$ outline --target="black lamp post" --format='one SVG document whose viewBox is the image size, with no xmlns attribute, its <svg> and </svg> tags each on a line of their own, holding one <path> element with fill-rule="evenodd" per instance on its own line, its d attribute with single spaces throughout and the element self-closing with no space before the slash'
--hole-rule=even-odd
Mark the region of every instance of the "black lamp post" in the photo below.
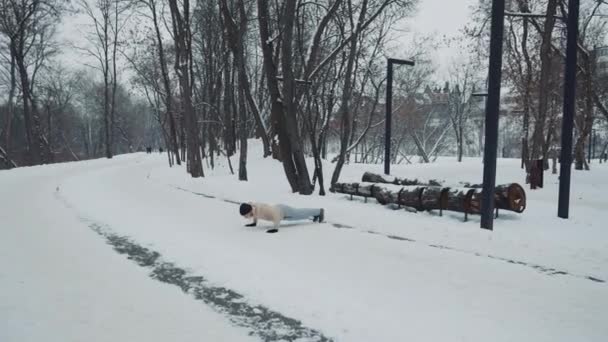
<svg viewBox="0 0 608 342">
<path fill-rule="evenodd" d="M 558 213 L 558 217 L 563 218 L 568 218 L 569 214 L 570 183 L 571 177 L 572 151 L 572 139 L 573 123 L 575 108 L 575 101 L 577 54 L 578 23 L 579 11 L 579 0 L 569 0 L 568 7 L 567 30 L 567 45 L 565 74 L 562 127 L 561 140 L 561 148 L 559 186 Z"/>
<path fill-rule="evenodd" d="M 386 175 L 390 175 L 391 149 L 391 136 L 392 114 L 392 90 L 393 68 L 393 64 L 402 65 L 407 65 L 414 66 L 415 62 L 411 60 L 404 60 L 391 58 L 387 58 L 387 77 L 386 100 L 385 134 L 385 148 L 384 171 Z"/>
<path fill-rule="evenodd" d="M 485 138 L 484 152 L 483 185 L 481 207 L 481 228 L 491 230 L 493 229 L 493 219 L 496 170 L 498 127 L 501 81 L 502 57 L 503 34 L 504 28 L 505 0 L 492 0 L 492 13 L 490 45 L 488 88 L 488 94 L 486 105 Z"/>
</svg>

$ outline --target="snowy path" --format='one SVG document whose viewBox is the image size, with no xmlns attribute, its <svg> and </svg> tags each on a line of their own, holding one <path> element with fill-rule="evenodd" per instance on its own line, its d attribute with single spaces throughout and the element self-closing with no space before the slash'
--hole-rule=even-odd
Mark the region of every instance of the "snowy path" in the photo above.
<svg viewBox="0 0 608 342">
<path fill-rule="evenodd" d="M 606 283 L 607 281 L 598 277 L 590 275 L 577 274 L 547 266 L 532 263 L 493 255 L 480 253 L 473 250 L 466 250 L 439 244 L 431 244 L 423 242 L 422 243 L 429 247 L 447 250 L 501 261 L 508 263 L 530 268 L 550 276 L 569 276 L 588 280 L 599 283 Z M 338 229 L 356 229 L 369 234 L 380 235 L 390 239 L 401 241 L 412 242 L 416 243 L 417 241 L 411 238 L 400 235 L 387 234 L 372 230 L 364 230 L 360 227 L 356 227 L 346 224 L 326 220 L 325 222 Z M 241 204 L 234 200 L 223 198 L 219 198 L 213 195 L 188 190 L 177 186 L 173 186 L 177 189 L 210 199 L 216 199 L 228 203 L 235 204 Z"/>
<path fill-rule="evenodd" d="M 89 164 L 63 165 L 41 168 L 32 168 L 0 173 L 0 298 L 0 342 L 52 341 L 62 342 L 101 341 L 256 341 L 243 329 L 235 328 L 223 316 L 196 302 L 176 288 L 150 279 L 147 272 L 115 252 L 55 197 L 56 184 L 76 174 L 85 174 L 101 165 L 97 161 Z"/>
<path fill-rule="evenodd" d="M 156 280 L 179 287 L 183 291 L 192 295 L 196 300 L 201 300 L 226 316 L 237 325 L 247 328 L 251 335 L 255 335 L 265 341 L 294 341 L 300 339 L 304 339 L 308 341 L 326 341 L 330 340 L 317 331 L 302 326 L 301 322 L 272 311 L 265 307 L 259 305 L 253 306 L 248 303 L 246 298 L 230 289 L 211 285 L 203 276 L 189 274 L 187 270 L 182 269 L 173 263 L 164 261 L 160 253 L 141 246 L 128 238 L 114 234 L 109 227 L 93 222 L 88 222 L 90 228 L 105 238 L 108 242 L 118 253 L 123 254 L 141 266 L 153 269 L 149 276 Z M 85 223 L 87 219 L 81 218 Z"/>
<path fill-rule="evenodd" d="M 207 289 L 227 289 L 243 298 L 245 310 L 256 309 L 269 313 L 259 316 L 271 322 L 274 314 L 293 322 L 309 340 L 331 338 L 340 341 L 454 340 L 475 341 L 506 341 L 523 340 L 546 341 L 604 341 L 608 335 L 604 312 L 608 304 L 608 284 L 585 279 L 586 268 L 564 268 L 574 276 L 553 275 L 524 265 L 468 253 L 479 249 L 472 245 L 462 251 L 445 248 L 443 244 L 413 236 L 415 243 L 406 243 L 411 234 L 372 234 L 360 229 L 336 229 L 329 225 L 290 225 L 277 234 L 263 234 L 264 227 L 246 229 L 233 204 L 191 193 L 221 195 L 222 183 L 217 183 L 214 189 L 177 182 L 185 191 L 175 188 L 177 177 L 186 177 L 181 170 L 172 170 L 168 177 L 164 160 L 140 154 L 105 160 L 0 173 L 0 185 L 20 194 L 24 201 L 1 200 L 0 213 L 1 222 L 13 222 L 12 229 L 1 229 L 0 252 L 0 286 L 9 288 L 10 298 L 1 297 L 0 322 L 8 322 L 8 339 L 3 338 L 7 330 L 0 324 L 0 341 L 34 340 L 51 330 L 68 341 L 70 328 L 81 336 L 130 332 L 133 340 L 144 340 L 138 336 L 166 337 L 171 330 L 206 337 L 213 331 L 219 336 L 199 340 L 243 340 L 249 332 L 265 339 L 263 324 L 239 323 L 237 315 L 212 304 L 213 294 L 196 302 L 196 290 L 184 295 L 179 288 L 146 278 L 151 268 L 169 263 L 183 274 L 166 282 L 180 286 L 180 281 L 202 276 L 200 285 Z M 104 243 L 111 235 L 163 257 L 141 268 Z M 28 196 L 35 198 L 37 216 L 18 214 Z M 380 207 L 367 206 L 358 213 L 385 215 L 388 223 L 396 215 Z M 357 204 L 330 197 L 331 205 L 358 208 Z M 355 226 L 345 215 L 329 220 Z M 64 268 L 64 264 L 82 263 L 76 273 Z M 60 307 L 64 317 L 47 312 L 50 307 Z M 119 317 L 117 329 L 102 329 Z M 98 340 L 124 340 L 119 334 Z M 35 292 L 29 307 L 24 305 L 30 292 Z M 22 289 L 16 279 L 26 279 L 29 284 Z M 39 294 L 41 284 L 54 292 Z M 104 321 L 99 311 L 113 316 Z M 521 251 L 514 250 L 511 256 L 514 261 Z M 26 323 L 42 324 L 30 330 Z M 43 310 L 34 303 L 48 303 Z M 271 327 L 270 331 L 291 335 Z M 235 200 L 233 192 L 224 199 Z M 180 317 L 175 311 L 189 313 Z M 103 236 L 86 227 L 96 228 Z M 242 327 L 231 326 L 231 320 Z M 120 294 L 120 301 L 111 297 Z"/>
</svg>

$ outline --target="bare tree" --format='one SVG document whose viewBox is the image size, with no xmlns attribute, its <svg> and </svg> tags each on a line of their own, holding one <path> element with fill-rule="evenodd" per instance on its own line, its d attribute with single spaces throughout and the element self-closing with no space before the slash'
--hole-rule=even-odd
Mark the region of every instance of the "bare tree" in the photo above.
<svg viewBox="0 0 608 342">
<path fill-rule="evenodd" d="M 471 96 L 475 89 L 476 81 L 476 75 L 471 59 L 462 64 L 456 65 L 451 72 L 451 80 L 449 83 L 453 88 L 449 90 L 447 98 L 448 102 L 448 113 L 452 126 L 454 130 L 457 147 L 457 161 L 461 163 L 464 151 L 465 130 L 468 125 L 468 120 L 471 113 L 473 100 Z"/>
<path fill-rule="evenodd" d="M 257 125 L 257 133 L 262 139 L 264 150 L 264 156 L 270 155 L 270 144 L 267 134 L 267 130 L 261 116 L 258 105 L 253 96 L 247 71 L 244 40 L 248 29 L 248 20 L 244 2 L 243 0 L 237 0 L 235 5 L 238 13 L 238 25 L 230 11 L 227 0 L 220 0 L 220 6 L 224 22 L 225 28 L 226 39 L 232 52 L 237 66 L 239 83 L 242 89 L 243 93 L 247 100 L 248 105 Z"/>
<path fill-rule="evenodd" d="M 530 32 L 531 20 L 535 20 L 526 16 L 520 17 L 511 17 L 507 17 L 508 25 L 508 33 L 506 36 L 506 42 L 505 57 L 509 63 L 505 63 L 505 79 L 513 85 L 513 90 L 518 97 L 521 105 L 522 115 L 521 154 L 521 167 L 528 170 L 529 150 L 529 140 L 530 118 L 531 112 L 533 105 L 533 97 L 538 90 L 538 70 L 540 62 L 537 55 L 529 47 L 530 45 L 535 46 L 540 38 L 534 37 L 534 32 Z M 527 0 L 518 0 L 517 5 L 520 12 L 525 13 L 530 13 L 531 11 Z"/>
<path fill-rule="evenodd" d="M 117 82 L 117 57 L 118 37 L 120 32 L 124 26 L 125 20 L 123 15 L 128 8 L 128 3 L 118 0 L 94 0 L 94 7 L 86 0 L 79 0 L 79 5 L 87 16 L 93 23 L 93 32 L 88 35 L 87 39 L 92 46 L 79 48 L 96 59 L 99 65 L 94 67 L 102 72 L 104 84 L 104 104 L 103 108 L 104 120 L 105 154 L 107 158 L 112 158 L 114 151 L 113 147 L 114 141 L 115 119 L 115 105 Z"/>
<path fill-rule="evenodd" d="M 15 108 L 14 104 L 17 87 L 16 70 L 16 62 L 13 54 L 13 50 L 6 46 L 6 51 L 1 51 L 1 55 L 8 65 L 7 69 L 7 81 L 9 89 L 4 127 L 3 129 L 4 133 L 4 140 L 3 159 L 5 160 L 5 164 L 9 167 L 16 167 L 17 164 L 13 161 L 11 156 L 12 128 L 13 119 Z M 2 141 L 0 141 L 0 149 L 2 145 Z"/>
<path fill-rule="evenodd" d="M 332 187 L 338 181 L 341 171 L 346 159 L 346 154 L 348 147 L 349 140 L 352 130 L 352 122 L 350 102 L 352 94 L 353 74 L 355 70 L 355 60 L 357 52 L 359 39 L 358 35 L 361 33 L 361 26 L 365 20 L 367 14 L 368 6 L 367 0 L 363 0 L 361 6 L 357 20 L 355 25 L 355 14 L 353 5 L 351 0 L 347 0 L 349 19 L 351 31 L 355 35 L 350 42 L 350 48 L 344 74 L 344 84 L 342 88 L 342 95 L 340 108 L 338 112 L 341 118 L 340 143 L 340 150 L 338 160 L 332 176 L 331 183 Z"/>
<path fill-rule="evenodd" d="M 594 46 L 599 46 L 606 40 L 606 28 L 608 24 L 608 20 L 595 16 L 603 3 L 599 1 L 590 6 L 584 6 L 581 14 L 582 20 L 582 25 L 579 36 L 578 48 L 581 58 L 578 64 L 581 71 L 581 76 L 578 86 L 579 99 L 582 99 L 579 106 L 582 110 L 577 111 L 577 116 L 575 117 L 578 134 L 575 144 L 574 152 L 575 162 L 575 169 L 580 170 L 589 170 L 590 168 L 585 158 L 585 145 L 591 136 L 593 124 L 595 119 L 594 112 L 596 108 L 601 112 L 606 109 L 601 102 L 596 100 L 601 92 L 602 87 L 601 82 L 601 77 L 595 70 L 595 61 L 592 50 Z M 565 18 L 568 14 L 563 3 L 560 3 L 560 11 Z"/>
<path fill-rule="evenodd" d="M 41 130 L 41 120 L 34 92 L 34 88 L 36 73 L 47 59 L 54 29 L 58 21 L 60 10 L 60 3 L 55 1 L 29 0 L 25 1 L 9 0 L 1 0 L 0 5 L 0 32 L 8 38 L 11 57 L 14 61 L 19 76 L 26 135 L 28 144 L 30 163 L 35 164 L 47 162 L 50 157 L 47 141 Z"/>
<path fill-rule="evenodd" d="M 309 177 L 300 140 L 297 131 L 294 100 L 295 92 L 295 79 L 292 68 L 292 53 L 291 46 L 293 31 L 293 25 L 295 18 L 296 0 L 286 0 L 281 19 L 282 33 L 281 64 L 283 71 L 283 93 L 280 93 L 278 68 L 271 36 L 270 20 L 271 20 L 268 2 L 263 0 L 258 0 L 258 18 L 266 81 L 269 91 L 271 102 L 271 116 L 273 132 L 278 135 L 281 161 L 286 175 L 293 192 L 298 192 L 302 194 L 310 194 L 313 190 Z"/>
<path fill-rule="evenodd" d="M 164 96 L 162 96 L 165 108 L 165 116 L 168 120 L 169 124 L 168 145 L 172 151 L 178 165 L 182 164 L 181 163 L 179 152 L 179 146 L 177 140 L 177 128 L 175 106 L 173 99 L 173 94 L 167 59 L 164 43 L 161 32 L 161 19 L 163 16 L 162 10 L 158 8 L 158 0 L 137 0 L 147 7 L 150 12 L 150 16 L 154 29 L 154 33 L 156 41 L 155 49 L 157 54 L 162 76 L 162 83 Z"/>
<path fill-rule="evenodd" d="M 550 96 L 550 89 L 549 84 L 554 66 L 551 59 L 552 57 L 551 42 L 556 19 L 555 18 L 558 0 L 548 0 L 545 15 L 545 21 L 542 29 L 540 50 L 539 54 L 540 58 L 540 71 L 538 99 L 538 111 L 534 127 L 533 136 L 533 142 L 531 154 L 532 159 L 546 158 L 546 153 L 543 147 L 546 141 L 545 136 L 545 128 Z"/>
<path fill-rule="evenodd" d="M 172 28 L 175 50 L 175 63 L 174 68 L 177 74 L 179 81 L 184 122 L 188 172 L 195 178 L 204 176 L 202 164 L 201 149 L 198 122 L 192 100 L 194 82 L 192 68 L 192 43 L 191 20 L 191 12 L 189 0 L 185 0 L 181 2 L 181 10 L 177 0 L 169 0 L 172 22 Z"/>
</svg>

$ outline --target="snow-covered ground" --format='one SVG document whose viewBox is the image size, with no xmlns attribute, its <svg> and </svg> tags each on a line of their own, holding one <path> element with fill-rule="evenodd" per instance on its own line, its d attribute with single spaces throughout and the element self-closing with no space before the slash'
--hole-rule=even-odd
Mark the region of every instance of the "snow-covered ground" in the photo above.
<svg viewBox="0 0 608 342">
<path fill-rule="evenodd" d="M 56 196 L 57 185 L 83 175 L 106 171 L 139 156 L 120 157 L 110 162 L 96 161 L 19 169 L 0 173 L 0 342 L 54 341 L 61 342 L 106 341 L 255 341 L 245 330 L 233 327 L 221 315 L 198 303 L 175 287 L 151 280 L 144 269 L 138 267 L 113 251 L 102 239 L 79 220 L 74 210 L 67 208 Z M 96 196 L 85 184 L 81 191 Z M 91 183 L 97 182 L 95 178 L 89 178 Z M 122 213 L 107 214 L 118 216 Z"/>
<path fill-rule="evenodd" d="M 302 196 L 291 194 L 279 162 L 260 158 L 255 145 L 250 149 L 249 182 L 239 182 L 222 164 L 202 179 L 190 179 L 182 168 L 168 168 L 165 155 L 141 153 L 100 160 L 0 171 L 0 341 L 117 341 L 206 340 L 215 341 L 274 340 L 397 341 L 608 341 L 606 314 L 608 298 L 608 213 L 608 165 L 594 163 L 592 172 L 573 172 L 571 219 L 556 218 L 557 176 L 546 174 L 544 190 L 527 191 L 527 210 L 522 214 L 501 212 L 493 233 L 479 229 L 479 217 L 474 216 L 465 224 L 460 213 L 413 213 L 390 210 L 370 201 L 350 200 L 344 195 Z M 278 234 L 264 234 L 265 225 L 247 229 L 233 202 L 256 201 L 325 208 L 327 224 L 286 224 Z M 482 167 L 479 159 L 468 159 L 459 164 L 447 157 L 432 165 L 395 165 L 393 174 L 406 177 L 440 178 L 450 182 L 480 182 Z M 517 160 L 498 160 L 498 183 L 525 182 Z M 381 171 L 381 165 L 347 165 L 342 180 L 359 181 L 363 171 Z M 160 270 L 169 268 L 184 275 L 166 278 Z M 142 250 L 153 257 L 150 262 L 137 259 Z M 326 163 L 326 179 L 330 179 L 332 164 Z"/>
</svg>

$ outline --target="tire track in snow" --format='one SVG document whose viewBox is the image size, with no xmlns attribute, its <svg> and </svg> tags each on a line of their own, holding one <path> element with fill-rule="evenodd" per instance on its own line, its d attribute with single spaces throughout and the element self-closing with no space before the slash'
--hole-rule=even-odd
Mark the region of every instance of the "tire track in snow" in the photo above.
<svg viewBox="0 0 608 342">
<path fill-rule="evenodd" d="M 319 331 L 304 326 L 301 321 L 285 316 L 262 305 L 256 305 L 249 302 L 246 297 L 231 289 L 211 284 L 204 276 L 193 274 L 169 261 L 164 260 L 160 253 L 140 245 L 128 237 L 119 235 L 113 232 L 111 227 L 78 215 L 79 219 L 95 232 L 105 238 L 106 242 L 117 252 L 126 256 L 140 266 L 151 270 L 149 276 L 156 280 L 179 287 L 184 292 L 203 302 L 228 318 L 234 324 L 248 329 L 250 334 L 258 337 L 263 341 L 294 341 L 329 342 L 334 340 L 325 336 Z M 73 206 L 56 192 L 56 197 L 69 209 L 76 210 Z"/>
<path fill-rule="evenodd" d="M 423 241 L 419 241 L 398 235 L 386 234 L 371 230 L 363 230 L 356 227 L 340 223 L 329 221 L 324 221 L 333 227 L 340 229 L 353 229 L 364 233 L 383 236 L 384 237 L 402 242 L 420 243 L 429 247 L 477 256 L 526 267 L 531 268 L 539 272 L 550 276 L 563 275 L 605 284 L 606 280 L 593 276 L 576 274 L 550 267 L 508 258 L 461 249 L 438 244 L 431 244 Z M 171 185 L 173 188 L 210 199 L 214 199 L 233 204 L 241 204 L 239 202 L 214 196 L 199 192 L 192 191 L 175 185 Z"/>
</svg>

